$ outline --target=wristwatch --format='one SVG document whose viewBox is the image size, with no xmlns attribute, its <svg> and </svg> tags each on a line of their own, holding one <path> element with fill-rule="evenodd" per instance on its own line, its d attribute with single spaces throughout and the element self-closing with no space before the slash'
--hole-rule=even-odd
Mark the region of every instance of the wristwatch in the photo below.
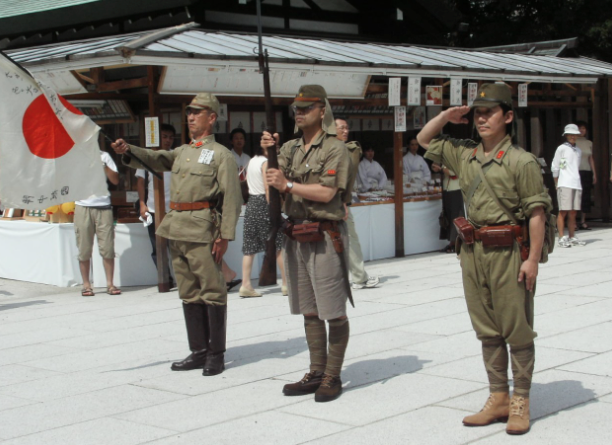
<svg viewBox="0 0 612 445">
<path fill-rule="evenodd" d="M 284 193 L 290 193 L 293 188 L 294 185 L 293 182 L 287 182 L 286 187 L 284 191 Z"/>
</svg>

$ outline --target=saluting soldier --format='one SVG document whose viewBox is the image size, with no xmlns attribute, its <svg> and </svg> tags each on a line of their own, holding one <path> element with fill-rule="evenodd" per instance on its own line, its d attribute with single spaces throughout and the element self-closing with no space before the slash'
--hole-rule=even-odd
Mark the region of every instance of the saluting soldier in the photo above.
<svg viewBox="0 0 612 445">
<path fill-rule="evenodd" d="M 348 237 L 345 221 L 344 201 L 348 199 L 345 193 L 350 192 L 349 179 L 349 155 L 343 142 L 337 139 L 333 115 L 324 88 L 318 85 L 303 85 L 292 105 L 297 129 L 302 130 L 302 137 L 288 142 L 281 147 L 279 157 L 279 169 L 267 169 L 266 182 L 285 195 L 284 213 L 290 218 L 285 239 L 285 258 L 291 314 L 303 314 L 307 342 L 310 354 L 310 371 L 298 382 L 285 385 L 282 392 L 288 396 L 315 394 L 315 402 L 325 402 L 335 400 L 342 392 L 341 370 L 349 338 L 349 323 L 346 313 L 346 300 L 351 298 L 347 267 L 348 259 Z M 261 141 L 262 148 L 276 146 L 278 135 L 264 132 Z M 327 337 L 326 322 L 329 326 L 329 338 Z"/>
<path fill-rule="evenodd" d="M 171 171 L 171 188 L 170 211 L 163 220 L 156 233 L 168 240 L 186 324 L 189 347 L 192 353 L 183 360 L 172 364 L 171 370 L 178 371 L 204 368 L 203 375 L 210 376 L 220 374 L 224 369 L 224 354 L 226 346 L 227 286 L 221 272 L 221 263 L 229 242 L 234 239 L 236 226 L 241 208 L 242 200 L 235 159 L 228 149 L 215 141 L 213 130 L 219 111 L 219 102 L 212 93 L 198 93 L 187 108 L 187 118 L 192 141 L 172 151 L 152 151 L 130 145 L 120 138 L 112 145 L 115 151 L 123 155 L 122 162 L 132 168 L 143 168 L 140 163 L 125 154 L 128 150 L 156 171 Z"/>
<path fill-rule="evenodd" d="M 473 327 L 482 345 L 482 352 L 490 386 L 490 395 L 482 411 L 463 419 L 465 426 L 482 426 L 509 418 L 506 430 L 508 434 L 525 434 L 529 429 L 529 396 L 535 360 L 533 317 L 535 285 L 545 232 L 545 212 L 552 208 L 551 199 L 544 187 L 540 167 L 535 157 L 512 142 L 513 115 L 511 89 L 506 84 L 483 84 L 473 105 L 475 126 L 481 141 L 452 139 L 439 133 L 447 123 L 464 124 L 469 122 L 465 116 L 471 109 L 466 106 L 447 109 L 428 123 L 418 135 L 419 144 L 428 149 L 426 157 L 438 163 L 442 163 L 458 174 L 469 221 L 465 226 L 465 240 L 459 249 L 466 302 Z M 514 390 L 511 400 L 509 396 L 507 344 L 510 346 L 511 365 L 514 378 Z M 530 250 L 527 258 L 521 258 L 520 240 L 527 232 L 530 240 Z M 471 230 L 474 234 L 475 241 L 468 239 Z"/>
</svg>

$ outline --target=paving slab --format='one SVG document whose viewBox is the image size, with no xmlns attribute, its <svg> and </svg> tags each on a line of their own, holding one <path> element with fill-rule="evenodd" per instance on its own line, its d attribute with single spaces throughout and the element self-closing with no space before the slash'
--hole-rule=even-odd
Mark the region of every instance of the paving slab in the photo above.
<svg viewBox="0 0 612 445">
<path fill-rule="evenodd" d="M 61 288 L 0 279 L 0 444 L 181 444 L 185 443 L 256 444 L 501 444 L 518 439 L 507 436 L 502 423 L 482 428 L 464 428 L 460 419 L 481 409 L 489 394 L 480 348 L 466 310 L 459 263 L 453 254 L 432 253 L 366 263 L 369 274 L 382 276 L 379 288 L 354 291 L 356 308 L 349 308 L 351 336 L 343 370 L 344 393 L 339 400 L 325 404 L 315 403 L 313 396 L 287 397 L 281 393 L 284 384 L 299 380 L 308 369 L 309 357 L 301 317 L 289 314 L 287 300 L 276 285 L 263 289 L 264 298 L 240 299 L 236 292 L 229 293 L 227 371 L 216 377 L 202 377 L 201 371 L 171 372 L 170 363 L 189 354 L 178 292 L 159 294 L 155 287 L 126 288 L 120 297 L 111 297 L 100 291 L 92 298 L 80 298 L 79 288 Z M 609 339 L 612 335 L 612 228 L 598 228 L 580 237 L 589 243 L 583 248 L 557 249 L 540 271 L 535 303 L 536 363 L 532 393 L 532 431 L 518 440 L 526 444 L 610 443 L 611 439 L 607 419 L 612 402 L 612 349 Z"/>
</svg>

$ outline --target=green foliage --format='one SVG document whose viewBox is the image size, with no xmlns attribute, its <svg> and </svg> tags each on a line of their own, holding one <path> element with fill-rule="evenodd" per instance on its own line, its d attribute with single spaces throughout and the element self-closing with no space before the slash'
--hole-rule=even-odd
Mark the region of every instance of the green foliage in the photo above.
<svg viewBox="0 0 612 445">
<path fill-rule="evenodd" d="M 448 44 L 453 46 L 476 47 L 503 45 L 579 37 L 579 54 L 612 62 L 612 0 L 445 0 L 463 14 L 463 22 L 469 24 L 468 32 L 454 33 L 448 36 Z"/>
</svg>

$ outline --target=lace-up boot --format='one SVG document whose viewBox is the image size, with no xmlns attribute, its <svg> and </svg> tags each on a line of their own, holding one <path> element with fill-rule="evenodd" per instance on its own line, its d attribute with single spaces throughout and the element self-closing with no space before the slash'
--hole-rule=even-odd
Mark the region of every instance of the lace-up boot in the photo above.
<svg viewBox="0 0 612 445">
<path fill-rule="evenodd" d="M 315 393 L 321 384 L 323 379 L 323 373 L 320 371 L 311 371 L 306 373 L 303 378 L 299 381 L 295 383 L 287 384 L 283 387 L 283 394 L 287 396 L 297 396 L 310 394 Z"/>
<path fill-rule="evenodd" d="M 333 376 L 328 374 L 324 374 L 323 379 L 321 384 L 315 393 L 315 402 L 327 402 L 332 401 L 336 399 L 341 395 L 342 391 L 342 382 L 339 376 Z"/>
<path fill-rule="evenodd" d="M 530 411 L 529 398 L 514 394 L 510 402 L 510 407 L 509 418 L 506 430 L 507 433 L 513 435 L 521 435 L 527 433 L 530 428 Z"/>
<path fill-rule="evenodd" d="M 466 426 L 485 426 L 498 421 L 504 422 L 508 420 L 509 412 L 509 405 L 510 401 L 509 394 L 504 392 L 505 393 L 491 393 L 483 409 L 478 413 L 468 416 L 463 419 L 463 424 Z"/>
</svg>

